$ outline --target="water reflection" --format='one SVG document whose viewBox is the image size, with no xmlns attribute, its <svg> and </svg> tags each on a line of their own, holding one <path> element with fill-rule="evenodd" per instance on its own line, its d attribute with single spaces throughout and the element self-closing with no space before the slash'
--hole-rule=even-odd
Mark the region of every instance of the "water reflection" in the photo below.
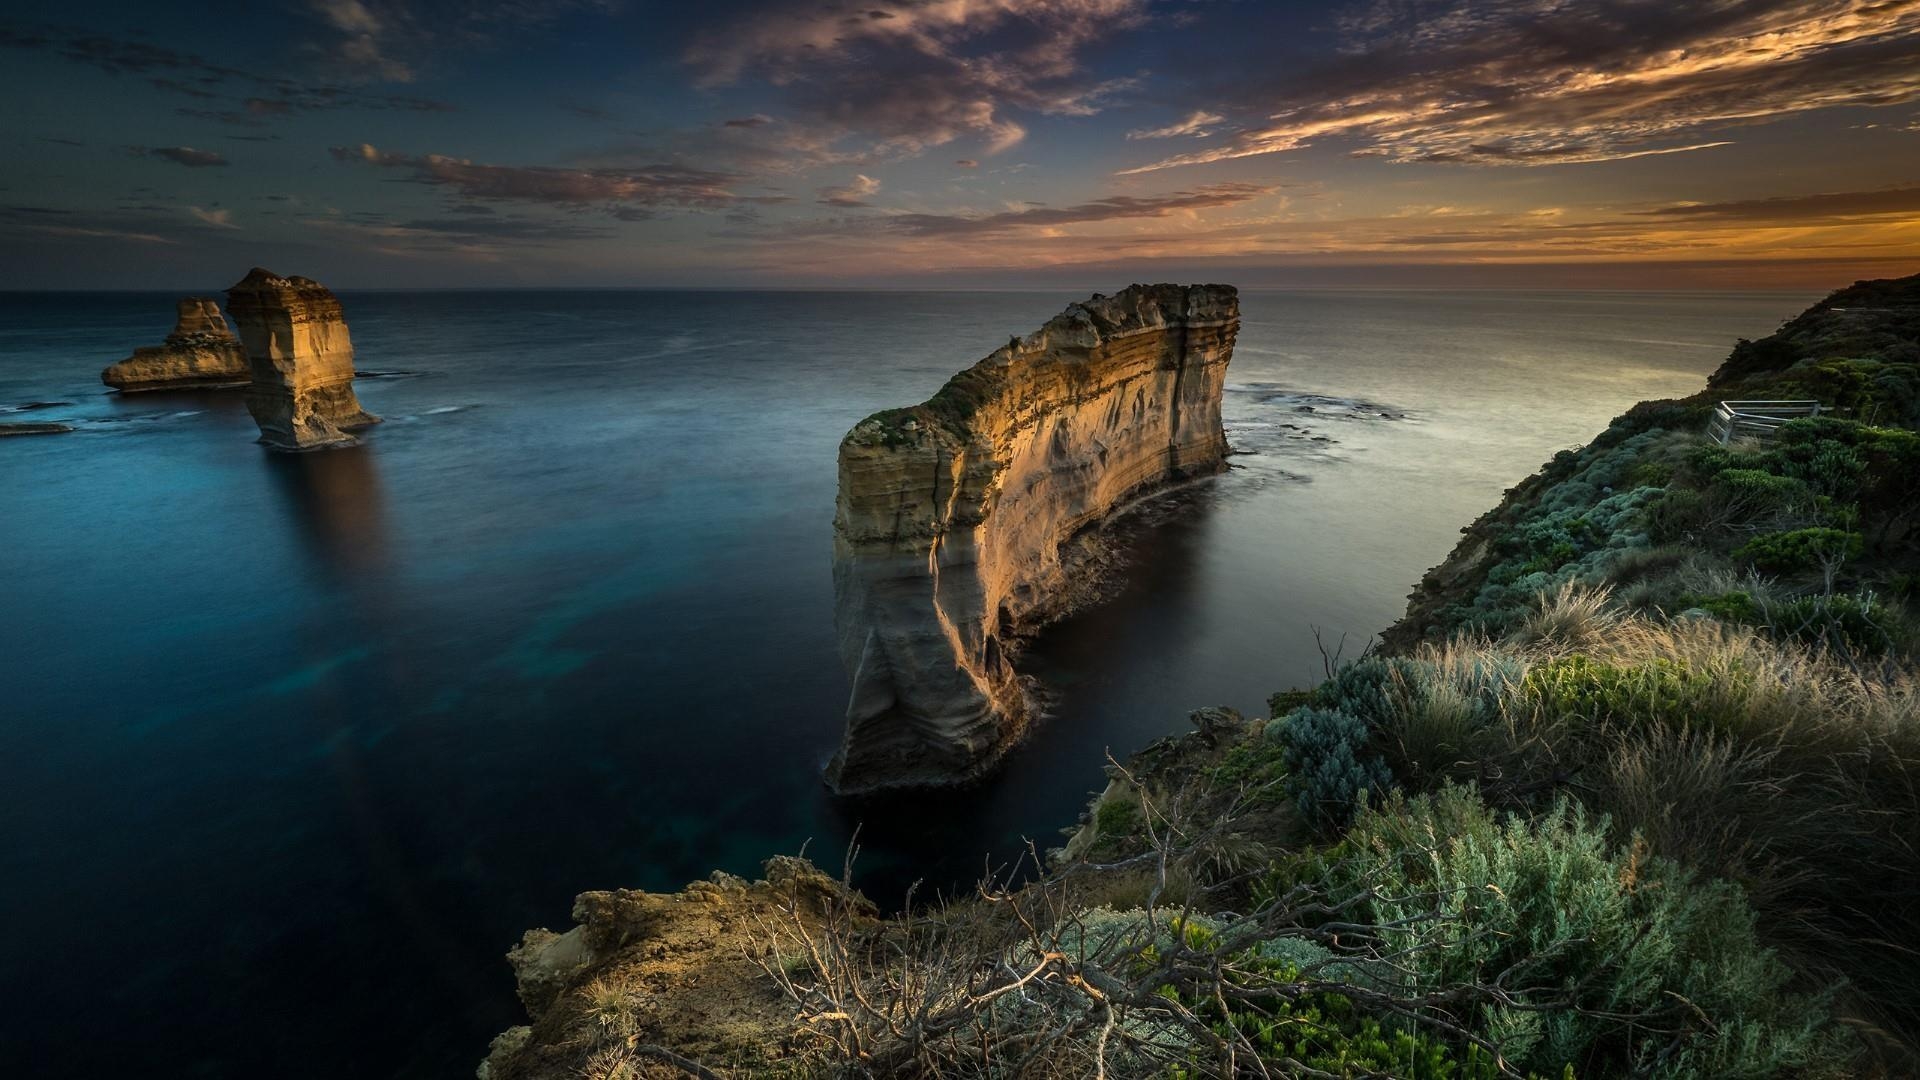
<svg viewBox="0 0 1920 1080">
<path fill-rule="evenodd" d="M 263 453 L 276 488 L 294 515 L 302 538 L 332 579 L 351 584 L 386 570 L 392 562 L 384 492 L 374 451 L 366 445 L 296 454 Z"/>
</svg>

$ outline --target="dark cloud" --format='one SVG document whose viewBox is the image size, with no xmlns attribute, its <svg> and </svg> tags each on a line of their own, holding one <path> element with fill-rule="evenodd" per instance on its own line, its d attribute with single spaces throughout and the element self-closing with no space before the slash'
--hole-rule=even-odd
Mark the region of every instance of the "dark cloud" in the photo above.
<svg viewBox="0 0 1920 1080">
<path fill-rule="evenodd" d="M 1756 224 L 1775 223 L 1802 225 L 1867 218 L 1890 217 L 1908 218 L 1920 213 L 1920 184 L 1866 191 L 1838 192 L 1721 202 L 1677 204 L 1636 212 L 1640 215 L 1691 222 L 1747 222 Z"/>
<path fill-rule="evenodd" d="M 704 209 L 725 208 L 751 199 L 731 191 L 729 185 L 741 179 L 737 175 L 674 164 L 659 164 L 633 169 L 575 169 L 537 166 L 507 166 L 483 164 L 436 154 L 408 155 L 381 151 L 366 143 L 356 147 L 334 147 L 329 151 L 336 160 L 405 170 L 414 182 L 453 188 L 468 199 L 521 201 L 572 206 L 600 205 L 613 209 L 670 207 Z"/>
<path fill-rule="evenodd" d="M 268 117 L 299 112 L 344 109 L 434 112 L 452 110 L 452 106 L 440 101 L 404 95 L 376 93 L 344 85 L 260 74 L 193 54 L 138 41 L 123 40 L 69 27 L 0 25 L 0 48 L 44 52 L 117 76 L 140 76 L 158 91 L 198 101 L 228 101 L 228 108 L 206 108 L 186 114 L 233 124 L 241 116 Z"/>
<path fill-rule="evenodd" d="M 980 0 L 970 3 L 915 3 L 879 9 L 847 4 L 789 2 L 761 4 L 754 12 L 696 40 L 684 57 L 708 86 L 760 81 L 783 88 L 796 125 L 812 128 L 823 142 L 862 141 L 864 159 L 916 153 L 966 137 L 979 140 L 988 154 L 1004 150 L 1026 137 L 1026 127 L 1012 115 L 1015 110 L 1053 115 L 1089 115 L 1126 82 L 1094 78 L 1081 67 L 1080 54 L 1090 43 L 1142 24 L 1149 14 L 1147 0 Z"/>
<path fill-rule="evenodd" d="M 161 159 L 192 168 L 215 167 L 224 167 L 230 164 L 224 156 L 216 152 L 201 150 L 190 147 L 174 147 L 133 148 L 138 152 L 147 156 Z"/>
<path fill-rule="evenodd" d="M 974 169 L 978 168 L 978 162 L 972 159 L 963 158 L 955 160 L 954 165 L 959 168 L 966 169 Z"/>
<path fill-rule="evenodd" d="M 1518 165 L 1600 161 L 1723 145 L 1708 133 L 1817 109 L 1920 101 L 1920 5 L 1910 0 L 1719 0 L 1706 4 L 1619 0 L 1378 0 L 1344 20 L 1345 53 L 1332 64 L 1274 66 L 1285 73 L 1235 100 L 1246 121 L 1224 142 L 1127 171 L 1136 172 L 1280 152 L 1335 140 L 1393 160 Z"/>
<path fill-rule="evenodd" d="M 1245 183 L 1224 183 L 1156 196 L 1112 196 L 1066 207 L 1039 206 L 987 215 L 902 214 L 886 218 L 887 229 L 915 236 L 930 237 L 976 236 L 1026 228 L 1038 228 L 1126 219 L 1163 218 L 1181 212 L 1241 204 L 1275 191 L 1275 187 Z"/>
<path fill-rule="evenodd" d="M 527 30 L 580 11 L 610 12 L 621 5 L 615 0 L 469 0 L 306 0 L 306 7 L 320 29 L 313 44 L 332 68 L 349 78 L 401 83 L 413 81 L 424 62 L 453 48 L 490 48 L 508 34 Z"/>
<path fill-rule="evenodd" d="M 231 126 L 256 128 L 267 127 L 266 122 L 244 112 L 229 110 L 220 110 L 180 107 L 174 110 L 177 115 L 191 118 L 207 120 Z"/>
</svg>

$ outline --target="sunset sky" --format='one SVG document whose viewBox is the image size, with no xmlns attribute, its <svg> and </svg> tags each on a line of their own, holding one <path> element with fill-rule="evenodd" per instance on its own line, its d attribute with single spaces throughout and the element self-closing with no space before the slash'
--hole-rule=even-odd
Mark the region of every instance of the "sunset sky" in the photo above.
<svg viewBox="0 0 1920 1080">
<path fill-rule="evenodd" d="M 1282 284 L 1809 287 L 1920 270 L 1920 0 L 1361 0 L 1320 4 L 1211 0 L 708 0 L 702 2 L 483 0 L 293 0 L 240 5 L 51 4 L 28 1 L 0 20 L 0 288 L 158 288 L 223 286 L 257 263 L 346 287 L 510 285 L 1103 286 L 1160 277 Z"/>
</svg>

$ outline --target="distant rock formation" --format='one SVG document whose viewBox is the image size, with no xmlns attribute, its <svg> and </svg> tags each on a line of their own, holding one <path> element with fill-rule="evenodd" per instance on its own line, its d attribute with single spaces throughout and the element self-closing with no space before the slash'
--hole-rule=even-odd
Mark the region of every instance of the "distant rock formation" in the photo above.
<svg viewBox="0 0 1920 1080">
<path fill-rule="evenodd" d="M 261 442 L 272 450 L 297 451 L 357 443 L 350 430 L 380 422 L 361 407 L 353 390 L 353 350 L 339 301 L 327 288 L 305 277 L 283 277 L 256 267 L 228 291 L 228 308 L 244 345 L 252 373 L 246 403 L 261 431 Z"/>
<path fill-rule="evenodd" d="M 178 301 L 176 324 L 162 345 L 136 348 L 132 356 L 108 367 L 102 373 L 102 382 L 123 392 L 150 390 L 243 387 L 251 381 L 246 352 L 222 316 L 217 301 L 209 298 L 187 298 Z"/>
<path fill-rule="evenodd" d="M 1238 328 L 1238 293 L 1230 286 L 1136 285 L 1115 296 L 1075 304 L 1025 339 L 1016 339 L 955 377 L 923 405 L 876 414 L 855 426 L 840 444 L 834 568 L 838 646 L 853 680 L 843 741 L 827 771 L 829 785 L 842 793 L 963 782 L 988 770 L 1025 732 L 1032 712 L 1011 660 L 1023 639 L 1070 608 L 1082 579 L 1073 542 L 1140 495 L 1183 478 L 1220 471 L 1227 451 L 1220 415 L 1223 381 Z"/>
</svg>

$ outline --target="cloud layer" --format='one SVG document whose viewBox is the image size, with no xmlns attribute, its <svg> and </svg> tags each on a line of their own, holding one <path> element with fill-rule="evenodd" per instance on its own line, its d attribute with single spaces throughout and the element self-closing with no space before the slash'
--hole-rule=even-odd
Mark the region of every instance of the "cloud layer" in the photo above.
<svg viewBox="0 0 1920 1080">
<path fill-rule="evenodd" d="M 1219 145 L 1158 160 L 1126 171 L 1135 173 L 1288 151 L 1328 141 L 1398 161 L 1533 165 L 1600 161 L 1724 145 L 1702 134 L 1818 109 L 1892 104 L 1920 99 L 1920 3 L 1915 0 L 1534 0 L 1377 0 L 1345 19 L 1346 56 L 1265 89 L 1265 113 Z"/>
</svg>

